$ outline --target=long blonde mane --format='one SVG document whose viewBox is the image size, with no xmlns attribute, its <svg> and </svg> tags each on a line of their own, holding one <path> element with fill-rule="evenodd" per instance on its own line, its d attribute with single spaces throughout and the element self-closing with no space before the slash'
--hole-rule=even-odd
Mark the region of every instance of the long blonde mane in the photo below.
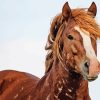
<svg viewBox="0 0 100 100">
<path fill-rule="evenodd" d="M 55 44 L 56 41 L 56 45 L 58 40 L 59 40 L 61 34 L 62 28 L 61 28 L 63 24 L 65 21 L 62 15 L 63 14 L 60 14 L 56 16 L 53 20 L 51 24 L 50 32 L 48 36 L 47 44 L 45 48 L 48 52 L 46 56 L 45 64 L 46 68 L 45 66 L 45 71 L 46 73 L 49 72 L 50 68 L 51 69 L 54 59 L 53 58 L 53 53 L 54 55 L 53 50 L 54 50 L 53 48 Z M 99 37 L 100 39 L 100 28 L 98 24 L 96 22 L 93 15 L 92 14 L 92 13 L 86 11 L 86 9 L 73 9 L 72 12 L 72 17 L 74 20 L 76 24 L 77 25 L 81 28 L 87 31 L 96 37 Z M 55 48 L 57 48 L 56 46 Z"/>
</svg>

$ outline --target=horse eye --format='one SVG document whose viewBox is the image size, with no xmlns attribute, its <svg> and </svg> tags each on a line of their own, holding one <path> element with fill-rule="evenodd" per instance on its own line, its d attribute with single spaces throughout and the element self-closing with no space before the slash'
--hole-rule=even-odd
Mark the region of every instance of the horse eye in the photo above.
<svg viewBox="0 0 100 100">
<path fill-rule="evenodd" d="M 73 36 L 71 35 L 66 36 L 69 38 L 67 39 L 73 40 Z"/>
</svg>

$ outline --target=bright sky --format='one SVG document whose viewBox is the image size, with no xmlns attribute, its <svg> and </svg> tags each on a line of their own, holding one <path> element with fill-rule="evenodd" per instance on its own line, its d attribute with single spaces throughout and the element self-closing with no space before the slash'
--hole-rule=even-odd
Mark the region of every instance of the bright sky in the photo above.
<svg viewBox="0 0 100 100">
<path fill-rule="evenodd" d="M 0 70 L 9 69 L 13 69 L 28 72 L 37 76 L 42 77 L 44 73 L 44 65 L 45 57 L 46 51 L 45 53 L 44 47 L 46 42 L 47 36 L 49 32 L 50 24 L 54 16 L 60 12 L 61 12 L 62 7 L 66 0 L 22 0 L 0 0 Z M 100 100 L 100 77 L 95 81 L 90 83 L 90 94 L 92 98 L 92 100 Z M 89 7 L 93 0 L 67 0 L 69 3 L 71 7 L 71 8 L 84 7 L 84 8 Z M 100 24 L 100 1 L 98 0 L 94 0 L 97 5 L 98 9 L 97 17 L 96 18 L 98 23 Z M 100 50 L 100 44 L 98 41 L 98 51 Z M 98 59 L 100 60 L 100 52 L 98 52 Z"/>
</svg>

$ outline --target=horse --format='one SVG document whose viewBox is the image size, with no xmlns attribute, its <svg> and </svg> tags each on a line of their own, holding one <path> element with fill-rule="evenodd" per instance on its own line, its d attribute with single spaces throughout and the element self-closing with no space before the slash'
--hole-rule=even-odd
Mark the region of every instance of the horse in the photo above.
<svg viewBox="0 0 100 100">
<path fill-rule="evenodd" d="M 81 8 L 71 9 L 67 1 L 63 6 L 62 8 L 62 12 L 56 16 L 53 20 L 50 28 L 50 32 L 48 36 L 47 43 L 45 48 L 48 52 L 45 63 L 45 74 L 41 79 L 35 76 L 25 72 L 21 72 L 13 70 L 6 70 L 0 71 L 0 100 L 91 100 L 90 96 L 89 95 L 88 82 L 90 81 L 94 81 L 98 76 L 100 72 L 100 64 L 96 57 L 97 53 L 97 46 L 96 42 L 97 38 L 100 38 L 100 28 L 98 24 L 96 23 L 95 18 L 97 10 L 96 4 L 93 1 L 89 8 Z"/>
</svg>

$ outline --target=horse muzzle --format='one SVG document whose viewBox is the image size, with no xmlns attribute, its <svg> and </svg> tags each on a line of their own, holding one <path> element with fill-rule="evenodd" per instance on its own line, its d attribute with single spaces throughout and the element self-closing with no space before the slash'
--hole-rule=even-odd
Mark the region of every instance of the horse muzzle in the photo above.
<svg viewBox="0 0 100 100">
<path fill-rule="evenodd" d="M 83 64 L 83 69 L 82 67 L 83 72 L 82 70 L 83 76 L 84 78 L 89 81 L 93 81 L 98 78 L 98 76 L 100 72 L 100 64 L 98 60 L 96 59 L 92 59 L 90 60 L 86 60 Z"/>
</svg>

